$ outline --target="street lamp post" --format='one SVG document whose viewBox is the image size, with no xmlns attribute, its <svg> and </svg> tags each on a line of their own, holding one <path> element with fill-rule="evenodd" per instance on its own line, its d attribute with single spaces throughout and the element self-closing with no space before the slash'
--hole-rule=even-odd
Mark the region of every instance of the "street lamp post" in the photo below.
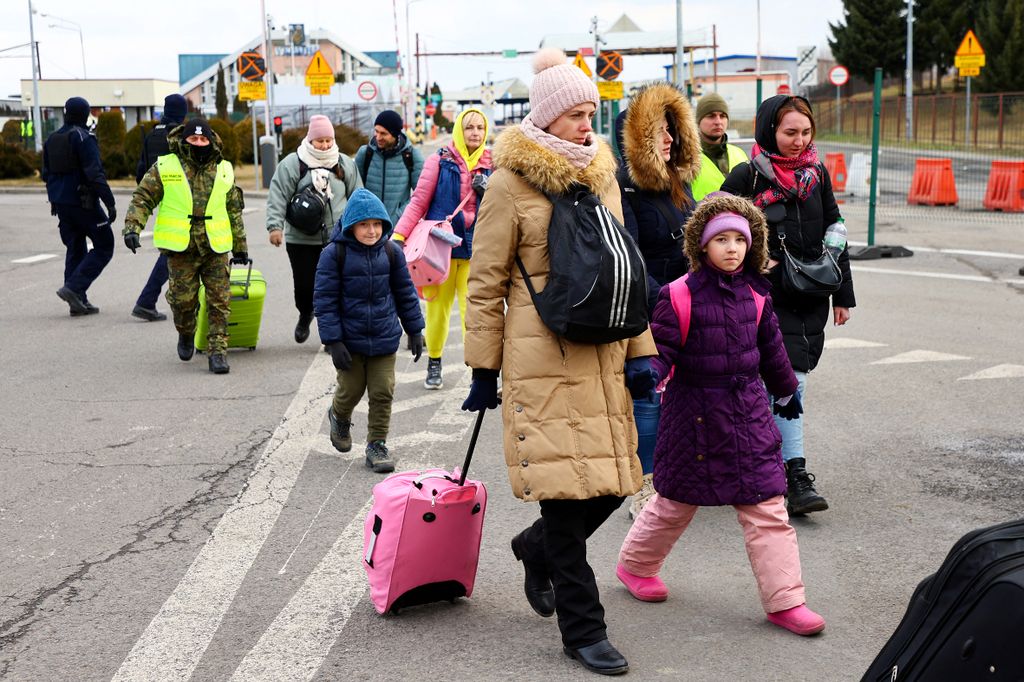
<svg viewBox="0 0 1024 682">
<path fill-rule="evenodd" d="M 412 76 L 413 67 L 412 62 L 411 34 L 410 29 L 410 16 L 409 11 L 410 5 L 422 0 L 406 0 L 405 7 L 406 45 L 407 50 L 406 55 L 406 104 L 404 112 L 406 123 L 411 125 L 415 110 L 418 93 L 413 89 Z"/>
<path fill-rule="evenodd" d="M 28 0 L 30 28 L 30 46 L 32 58 L 33 102 L 33 132 L 35 151 L 42 152 L 41 127 L 41 115 L 39 101 L 38 72 L 39 74 L 38 61 L 38 52 L 35 47 L 33 14 L 32 1 Z"/>
<path fill-rule="evenodd" d="M 83 69 L 83 78 L 87 80 L 87 72 L 84 48 L 84 40 L 81 25 L 76 22 L 60 17 L 54 15 L 33 10 L 38 15 L 59 23 L 52 23 L 48 24 L 48 28 L 57 28 L 72 31 L 77 31 L 80 38 L 80 45 Z M 71 26 L 66 26 L 61 24 L 68 24 Z"/>
</svg>

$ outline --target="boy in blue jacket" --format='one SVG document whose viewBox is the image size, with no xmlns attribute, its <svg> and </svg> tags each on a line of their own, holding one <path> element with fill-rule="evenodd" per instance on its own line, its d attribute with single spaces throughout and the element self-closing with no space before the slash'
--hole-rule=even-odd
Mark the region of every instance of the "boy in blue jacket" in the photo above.
<svg viewBox="0 0 1024 682">
<path fill-rule="evenodd" d="M 382 202 L 367 189 L 359 189 L 352 194 L 327 246 L 322 251 L 317 268 L 314 291 L 314 310 L 322 343 L 328 348 L 337 371 L 337 387 L 332 405 L 328 410 L 332 445 L 340 452 L 351 451 L 351 415 L 364 393 L 368 393 L 369 408 L 365 465 L 380 474 L 394 471 L 395 461 L 386 447 L 395 383 L 395 364 L 403 327 L 409 339 L 407 347 L 416 362 L 422 355 L 424 322 L 415 290 L 401 248 L 391 242 L 393 226 Z"/>
</svg>

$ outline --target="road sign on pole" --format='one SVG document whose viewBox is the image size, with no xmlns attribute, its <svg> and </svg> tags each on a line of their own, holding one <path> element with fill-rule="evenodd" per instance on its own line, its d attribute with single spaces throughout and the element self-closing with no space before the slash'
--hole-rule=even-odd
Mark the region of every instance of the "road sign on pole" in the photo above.
<svg viewBox="0 0 1024 682">
<path fill-rule="evenodd" d="M 266 68 L 264 60 L 260 53 L 252 51 L 242 53 L 237 60 L 237 71 L 243 79 L 250 81 L 254 81 L 262 78 L 266 72 Z"/>
<path fill-rule="evenodd" d="M 377 97 L 378 91 L 376 84 L 371 81 L 362 81 L 357 87 L 357 93 L 360 98 L 367 101 L 372 101 Z"/>
<path fill-rule="evenodd" d="M 845 66 L 839 65 L 835 65 L 829 72 L 829 79 L 831 83 L 837 87 L 839 87 L 847 83 L 849 78 L 849 71 Z"/>
<path fill-rule="evenodd" d="M 592 78 L 593 74 L 591 70 L 584 59 L 582 53 L 577 53 L 573 65 L 580 69 L 581 69 L 588 78 Z"/>
<path fill-rule="evenodd" d="M 329 95 L 335 80 L 334 74 L 332 69 L 320 50 L 317 50 L 305 72 L 305 83 L 310 89 L 311 95 Z"/>
<path fill-rule="evenodd" d="M 616 79 L 621 73 L 623 66 L 623 59 L 621 54 L 616 51 L 601 51 L 598 56 L 596 66 L 598 74 L 600 77 L 610 81 Z"/>
<path fill-rule="evenodd" d="M 240 81 L 238 84 L 238 93 L 239 99 L 243 101 L 262 100 L 266 100 L 266 82 L 262 80 L 256 81 Z"/>
</svg>

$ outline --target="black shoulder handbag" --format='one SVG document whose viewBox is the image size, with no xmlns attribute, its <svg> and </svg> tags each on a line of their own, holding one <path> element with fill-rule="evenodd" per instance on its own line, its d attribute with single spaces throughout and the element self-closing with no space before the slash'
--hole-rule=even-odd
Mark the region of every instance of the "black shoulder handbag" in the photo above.
<svg viewBox="0 0 1024 682">
<path fill-rule="evenodd" d="M 323 216 L 328 204 L 327 196 L 320 192 L 310 183 L 301 190 L 294 193 L 289 200 L 286 207 L 286 220 L 302 233 L 312 236 L 321 233 L 325 226 Z M 300 159 L 300 182 L 310 169 Z"/>
<path fill-rule="evenodd" d="M 817 297 L 827 297 L 839 290 L 842 283 L 842 273 L 837 263 L 827 249 L 823 249 L 822 255 L 812 261 L 803 261 L 792 255 L 787 248 L 784 221 L 779 221 L 776 227 L 782 251 L 782 287 L 789 294 Z M 773 204 L 782 208 L 781 204 Z"/>
</svg>

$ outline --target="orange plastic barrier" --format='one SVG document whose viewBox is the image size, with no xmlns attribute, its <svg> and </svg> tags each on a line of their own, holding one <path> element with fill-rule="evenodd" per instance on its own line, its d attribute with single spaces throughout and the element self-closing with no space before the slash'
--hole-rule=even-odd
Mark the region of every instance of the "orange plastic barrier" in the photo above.
<svg viewBox="0 0 1024 682">
<path fill-rule="evenodd" d="M 825 167 L 831 179 L 834 192 L 845 192 L 847 183 L 847 170 L 845 162 L 845 154 L 841 153 L 826 153 Z"/>
<path fill-rule="evenodd" d="M 989 178 L 983 205 L 988 210 L 997 210 L 1009 212 L 1024 212 L 1024 161 L 992 161 Z"/>
<path fill-rule="evenodd" d="M 957 205 L 958 199 L 951 159 L 917 158 L 915 165 L 915 169 L 907 199 L 908 204 L 927 205 Z"/>
</svg>

